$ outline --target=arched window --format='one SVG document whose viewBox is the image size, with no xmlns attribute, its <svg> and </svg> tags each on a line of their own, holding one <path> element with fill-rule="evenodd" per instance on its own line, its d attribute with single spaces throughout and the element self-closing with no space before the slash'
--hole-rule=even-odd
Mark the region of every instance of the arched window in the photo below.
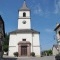
<svg viewBox="0 0 60 60">
<path fill-rule="evenodd" d="M 24 11 L 23 16 L 24 17 L 26 17 L 26 13 Z"/>
</svg>

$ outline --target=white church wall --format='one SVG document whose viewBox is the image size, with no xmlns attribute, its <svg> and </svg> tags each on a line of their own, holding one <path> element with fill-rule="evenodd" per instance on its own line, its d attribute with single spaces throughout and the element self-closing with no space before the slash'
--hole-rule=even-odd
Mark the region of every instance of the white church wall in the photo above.
<svg viewBox="0 0 60 60">
<path fill-rule="evenodd" d="M 9 51 L 8 55 L 14 57 L 14 52 L 17 52 L 16 47 L 15 45 L 15 47 L 13 46 L 14 47 L 10 46 L 9 49 Z"/>
<path fill-rule="evenodd" d="M 14 34 L 10 35 L 10 39 L 9 42 L 10 40 L 9 47 L 10 45 L 9 50 L 9 56 L 15 56 L 13 54 L 14 52 L 18 52 L 18 42 L 23 41 L 21 40 L 26 39 L 27 42 L 28 40 L 31 44 L 31 52 L 35 52 L 36 55 L 40 55 L 40 51 L 39 42 L 39 34 L 34 34 L 34 36 L 30 33 L 26 34 L 28 33 L 24 34 L 19 34 L 19 33 L 15 35 Z M 32 51 L 32 39 L 33 41 L 33 46 L 34 46 Z M 13 50 L 14 50 L 14 51 L 13 52 Z"/>
<path fill-rule="evenodd" d="M 26 18 L 31 18 L 30 17 L 30 11 L 24 11 L 19 11 L 19 18 L 24 18 L 25 18 L 25 17 L 23 17 L 23 13 L 25 12 L 26 13 Z"/>
<path fill-rule="evenodd" d="M 18 42 L 22 41 L 22 39 L 26 39 L 26 41 L 30 41 L 28 42 L 32 43 L 32 34 L 30 33 L 28 34 L 21 34 L 13 35 L 15 34 L 11 35 L 10 34 L 10 38 L 9 47 L 10 45 L 9 50 L 9 56 L 15 56 L 13 54 L 14 52 L 18 52 Z M 31 50 L 32 52 L 32 47 Z M 13 50 L 14 50 L 14 51 L 13 52 Z"/>
<path fill-rule="evenodd" d="M 17 34 L 17 43 L 21 41 L 23 40 L 21 39 L 26 39 L 26 41 L 28 41 L 32 44 L 32 34 L 31 33 L 28 33 L 24 34 Z M 32 51 L 32 45 L 31 46 L 31 53 Z M 17 45 L 17 47 L 18 47 L 18 46 Z"/>
<path fill-rule="evenodd" d="M 40 34 L 34 34 L 33 37 L 33 46 L 40 46 L 39 35 Z"/>
<path fill-rule="evenodd" d="M 41 57 L 40 52 L 40 47 L 36 47 L 38 46 L 34 47 L 33 48 L 33 52 L 35 52 L 35 55 L 39 57 L 40 55 Z"/>
<path fill-rule="evenodd" d="M 30 33 L 26 34 L 28 33 L 24 34 L 23 33 L 21 34 L 17 34 L 17 43 L 23 40 L 23 39 L 27 39 L 25 40 L 28 41 L 31 43 L 32 42 L 31 38 L 32 40 L 32 37 Z"/>
<path fill-rule="evenodd" d="M 30 19 L 18 19 L 18 29 L 31 29 L 31 26 Z M 26 21 L 26 24 L 23 24 L 23 21 Z"/>
<path fill-rule="evenodd" d="M 10 34 L 10 35 L 9 39 L 10 37 L 9 42 L 9 48 L 8 55 L 10 56 L 14 56 L 13 53 L 17 51 L 16 46 L 16 40 L 17 42 L 16 38 L 16 34 Z"/>
<path fill-rule="evenodd" d="M 39 34 L 34 34 L 33 37 L 33 51 L 34 51 L 36 56 L 40 56 L 40 43 L 39 38 Z"/>
<path fill-rule="evenodd" d="M 16 34 L 11 34 L 10 37 L 9 42 L 9 46 L 16 46 Z"/>
</svg>

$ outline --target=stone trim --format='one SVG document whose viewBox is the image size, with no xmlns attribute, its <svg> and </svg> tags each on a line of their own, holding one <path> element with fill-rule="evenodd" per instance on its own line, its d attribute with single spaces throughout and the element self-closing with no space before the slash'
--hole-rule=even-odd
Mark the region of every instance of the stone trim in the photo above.
<svg viewBox="0 0 60 60">
<path fill-rule="evenodd" d="M 24 17 L 20 18 L 22 17 L 18 18 L 19 19 L 32 19 L 30 18 L 22 18 Z"/>
<path fill-rule="evenodd" d="M 32 46 L 35 47 L 41 47 L 39 46 Z"/>
<path fill-rule="evenodd" d="M 18 45 L 18 55 L 20 58 L 21 54 L 21 46 L 27 46 L 27 56 L 30 56 L 31 50 L 31 43 L 30 43 L 26 41 L 21 41 L 23 42 L 19 42 Z M 25 43 L 24 44 L 24 42 L 25 42 Z M 27 43 L 26 44 L 26 42 L 27 42 Z"/>
</svg>

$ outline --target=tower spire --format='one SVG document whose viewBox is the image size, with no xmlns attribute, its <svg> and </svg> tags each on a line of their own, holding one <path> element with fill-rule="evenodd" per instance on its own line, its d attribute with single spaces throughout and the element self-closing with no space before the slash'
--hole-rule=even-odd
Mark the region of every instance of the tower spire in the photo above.
<svg viewBox="0 0 60 60">
<path fill-rule="evenodd" d="M 28 11 L 31 10 L 27 7 L 26 3 L 26 0 L 24 0 L 24 2 L 21 9 L 19 10 L 22 11 Z"/>
</svg>

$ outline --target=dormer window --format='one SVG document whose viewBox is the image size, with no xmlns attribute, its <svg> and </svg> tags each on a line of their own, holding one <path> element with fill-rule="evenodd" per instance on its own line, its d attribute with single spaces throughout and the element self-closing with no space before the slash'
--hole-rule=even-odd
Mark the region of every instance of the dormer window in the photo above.
<svg viewBox="0 0 60 60">
<path fill-rule="evenodd" d="M 59 30 L 59 34 L 60 36 L 60 32 Z"/>
<path fill-rule="evenodd" d="M 26 13 L 24 11 L 23 16 L 24 17 L 26 17 Z"/>
</svg>

